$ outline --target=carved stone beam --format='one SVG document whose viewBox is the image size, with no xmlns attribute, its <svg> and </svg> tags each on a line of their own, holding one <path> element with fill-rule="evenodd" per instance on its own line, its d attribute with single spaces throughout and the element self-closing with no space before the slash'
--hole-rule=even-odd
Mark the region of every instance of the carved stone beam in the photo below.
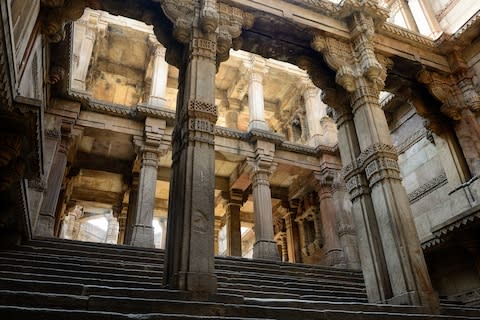
<svg viewBox="0 0 480 320">
<path fill-rule="evenodd" d="M 180 42 L 186 44 L 190 41 L 194 16 L 196 0 L 155 0 L 155 2 L 160 2 L 162 8 L 165 14 L 170 20 L 174 25 L 173 30 L 173 34 L 176 39 Z"/>
</svg>

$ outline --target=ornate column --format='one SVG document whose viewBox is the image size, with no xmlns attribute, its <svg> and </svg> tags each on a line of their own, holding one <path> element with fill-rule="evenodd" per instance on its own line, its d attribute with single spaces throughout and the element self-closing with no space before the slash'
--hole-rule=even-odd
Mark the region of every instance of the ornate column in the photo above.
<svg viewBox="0 0 480 320">
<path fill-rule="evenodd" d="M 214 208 L 215 168 L 214 133 L 217 114 L 215 103 L 215 76 L 218 63 L 227 59 L 232 40 L 240 36 L 242 27 L 247 27 L 253 25 L 253 18 L 239 9 L 218 3 L 214 0 L 198 2 L 185 2 L 181 7 L 176 0 L 162 1 L 162 8 L 173 24 L 173 36 L 183 45 L 166 49 L 176 51 L 166 55 L 173 59 L 177 57 L 176 65 L 179 69 L 179 89 L 176 112 L 176 125 L 173 134 L 172 174 L 170 188 L 167 241 L 164 281 L 169 288 L 182 290 L 202 292 L 215 292 L 218 287 L 214 270 Z"/>
<path fill-rule="evenodd" d="M 114 217 L 112 213 L 107 214 L 108 225 L 107 232 L 106 236 L 105 243 L 116 244 L 117 244 L 118 240 L 119 232 L 119 223 L 116 217 Z"/>
<path fill-rule="evenodd" d="M 125 236 L 126 234 L 126 230 L 128 211 L 128 206 L 124 204 L 121 209 L 121 211 L 118 216 L 119 228 L 118 240 L 117 244 L 126 244 L 126 240 Z"/>
<path fill-rule="evenodd" d="M 244 64 L 247 69 L 248 75 L 248 94 L 249 116 L 249 130 L 256 129 L 265 130 L 269 130 L 268 126 L 265 121 L 264 114 L 264 103 L 263 80 L 264 75 L 268 72 L 268 68 L 266 65 L 266 60 L 259 56 L 250 53 L 250 60 Z"/>
<path fill-rule="evenodd" d="M 324 258 L 325 264 L 331 266 L 337 266 L 344 265 L 345 263 L 343 252 L 341 248 L 339 236 L 338 237 L 337 223 L 336 210 L 332 194 L 332 185 L 334 176 L 332 171 L 326 168 L 319 172 L 315 172 L 314 174 L 317 181 L 317 190 L 320 206 L 320 211 L 323 234 L 323 248 L 325 253 Z"/>
<path fill-rule="evenodd" d="M 356 229 L 353 219 L 352 212 L 352 205 L 350 201 L 347 197 L 346 187 L 340 173 L 336 174 L 332 184 L 332 192 L 337 218 L 337 231 L 341 246 L 344 253 L 346 268 L 355 269 L 361 269 L 361 265 L 360 260 Z"/>
<path fill-rule="evenodd" d="M 47 182 L 47 186 L 35 228 L 35 235 L 42 237 L 54 237 L 55 218 L 57 205 L 61 189 L 67 163 L 67 156 L 70 139 L 70 125 L 61 126 L 61 135 L 59 143 L 58 143 L 51 167 Z"/>
<path fill-rule="evenodd" d="M 94 45 L 97 38 L 97 34 L 105 35 L 109 23 L 99 21 L 100 14 L 94 11 L 88 10 L 81 20 L 74 24 L 74 31 L 76 35 L 75 39 L 77 39 L 74 44 L 73 54 L 72 75 L 72 83 L 71 85 L 73 89 L 84 91 L 86 90 L 86 80 Z"/>
<path fill-rule="evenodd" d="M 130 187 L 129 195 L 128 200 L 128 207 L 125 225 L 125 230 L 124 243 L 131 245 L 133 228 L 136 220 L 136 213 L 138 197 L 139 177 L 138 173 L 132 173 L 132 181 Z"/>
<path fill-rule="evenodd" d="M 438 299 L 432 288 L 406 192 L 401 183 L 396 151 L 393 146 L 386 118 L 379 104 L 379 92 L 383 87 L 386 76 L 385 66 L 391 63 L 385 58 L 374 53 L 373 38 L 375 27 L 374 21 L 384 21 L 386 14 L 378 7 L 367 15 L 363 6 L 377 5 L 372 1 L 368 1 L 355 8 L 346 7 L 352 14 L 348 19 L 352 37 L 352 44 L 344 43 L 334 39 L 317 36 L 312 43 L 313 47 L 324 54 L 327 62 L 336 71 L 336 80 L 349 94 L 356 136 L 352 136 L 345 143 L 351 146 L 343 146 L 347 165 L 344 169 L 347 186 L 354 203 L 359 194 L 370 192 L 376 223 L 380 228 L 372 233 L 368 228 L 376 225 L 367 220 L 360 221 L 360 228 L 359 237 L 366 236 L 362 241 L 380 242 L 385 258 L 386 272 L 381 266 L 382 262 L 377 255 L 375 245 L 369 245 L 369 260 L 373 263 L 364 270 L 370 300 L 379 299 L 382 303 L 423 305 L 431 312 L 438 312 Z M 352 144 L 361 152 L 349 155 Z M 356 208 L 356 215 L 364 214 L 364 209 Z M 371 269 L 372 266 L 381 268 Z"/>
<path fill-rule="evenodd" d="M 297 261 L 295 246 L 295 235 L 293 222 L 293 217 L 294 213 L 291 211 L 289 209 L 283 217 L 284 221 L 285 221 L 286 231 L 286 240 L 288 253 L 288 261 L 292 263 L 296 263 Z"/>
<path fill-rule="evenodd" d="M 148 101 L 148 106 L 161 107 L 166 107 L 166 95 L 168 75 L 168 64 L 165 60 L 166 48 L 161 45 L 158 41 L 154 35 L 150 35 L 149 40 L 151 44 L 153 53 L 153 67 L 151 83 L 151 90 L 150 95 Z"/>
<path fill-rule="evenodd" d="M 232 256 L 236 256 L 241 257 L 242 255 L 241 227 L 240 210 L 243 200 L 243 190 L 233 189 L 230 192 L 229 200 L 228 200 L 226 213 L 225 220 L 226 229 L 227 245 L 227 255 Z"/>
<path fill-rule="evenodd" d="M 317 146 L 322 142 L 322 138 L 323 132 L 320 121 L 322 117 L 326 115 L 326 111 L 327 105 L 321 101 L 321 90 L 316 87 L 309 78 L 305 78 L 300 80 L 301 88 L 305 103 L 305 107 L 306 117 L 308 129 L 308 144 L 312 146 Z"/>
<path fill-rule="evenodd" d="M 271 174 L 275 169 L 276 165 L 273 161 L 275 146 L 273 143 L 259 140 L 256 143 L 256 153 L 255 158 L 248 159 L 248 164 L 251 170 L 250 175 L 252 183 L 252 191 L 254 204 L 255 222 L 255 235 L 256 241 L 253 248 L 253 258 L 272 260 L 279 260 L 279 256 L 274 237 L 271 197 L 269 178 Z"/>
<path fill-rule="evenodd" d="M 157 177 L 157 171 L 158 161 L 161 155 L 165 153 L 169 146 L 162 142 L 166 125 L 166 120 L 147 118 L 145 121 L 145 138 L 134 137 L 134 143 L 140 158 L 141 165 L 136 205 L 136 211 L 130 244 L 134 246 L 154 248 L 154 243 L 153 214 L 155 203 L 155 197 Z"/>
</svg>

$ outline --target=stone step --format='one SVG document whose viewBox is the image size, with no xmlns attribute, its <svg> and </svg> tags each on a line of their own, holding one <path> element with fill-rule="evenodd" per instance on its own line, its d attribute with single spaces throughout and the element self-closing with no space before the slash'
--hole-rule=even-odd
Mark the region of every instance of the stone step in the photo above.
<svg viewBox="0 0 480 320">
<path fill-rule="evenodd" d="M 54 247 L 77 251 L 93 251 L 107 253 L 121 253 L 125 255 L 140 256 L 150 256 L 155 257 L 159 256 L 163 258 L 164 254 L 164 249 L 148 248 L 136 247 L 128 245 L 111 244 L 73 240 L 53 238 L 38 238 L 24 241 L 23 245 L 26 245 L 40 247 Z"/>
<path fill-rule="evenodd" d="M 27 273 L 35 274 L 50 275 L 54 276 L 56 275 L 69 276 L 83 278 L 93 278 L 106 280 L 125 281 L 144 283 L 156 282 L 161 283 L 162 281 L 162 275 L 156 272 L 155 275 L 140 275 L 124 274 L 113 272 L 101 272 L 87 271 L 71 270 L 63 268 L 46 268 L 36 266 L 20 265 L 12 265 L 0 263 L 0 270 L 3 271 Z"/>
<path fill-rule="evenodd" d="M 367 303 L 367 298 L 350 297 L 346 296 L 346 297 L 331 295 L 323 295 L 319 294 L 311 295 L 305 295 L 289 293 L 274 291 L 253 291 L 238 289 L 234 289 L 218 287 L 218 292 L 224 294 L 237 294 L 241 295 L 246 298 L 250 298 L 255 299 L 255 298 L 262 299 L 266 297 L 269 297 L 273 299 L 279 299 L 286 300 L 290 299 L 297 300 L 305 300 L 329 302 L 352 302 Z"/>
<path fill-rule="evenodd" d="M 291 283 L 297 283 L 303 286 L 309 286 L 313 287 L 325 285 L 340 286 L 340 287 L 355 288 L 361 291 L 365 291 L 365 284 L 363 283 L 353 282 L 345 280 L 339 280 L 332 278 L 327 278 L 318 276 L 313 278 L 289 276 L 276 275 L 260 274 L 252 272 L 235 272 L 223 270 L 216 270 L 216 273 L 220 278 L 224 278 L 228 281 L 233 281 L 240 280 L 245 283 L 284 283 L 284 282 Z"/>
<path fill-rule="evenodd" d="M 238 265 L 238 266 L 231 264 L 220 264 L 220 265 L 216 263 L 215 266 L 217 270 L 228 271 L 236 275 L 244 273 L 255 274 L 266 274 L 270 276 L 274 275 L 282 277 L 285 276 L 294 277 L 299 279 L 304 278 L 315 278 L 328 279 L 334 281 L 342 281 L 346 282 L 359 283 L 363 284 L 364 282 L 362 277 L 355 275 L 350 275 L 331 273 L 325 273 L 317 272 L 311 273 L 309 272 L 295 271 L 287 269 L 275 268 L 270 269 L 265 267 L 261 268 L 256 268 L 252 266 Z"/>
<path fill-rule="evenodd" d="M 317 265 L 297 264 L 265 260 L 240 258 L 236 257 L 216 257 L 215 262 L 217 266 L 224 266 L 247 267 L 260 270 L 268 270 L 273 271 L 277 270 L 283 272 L 292 272 L 296 273 L 298 272 L 310 274 L 319 273 L 329 275 L 338 275 L 363 279 L 363 275 L 361 271 L 355 270 L 337 268 Z"/>
<path fill-rule="evenodd" d="M 441 304 L 440 311 L 441 309 L 441 314 L 445 315 L 456 316 L 463 316 L 476 317 L 480 320 L 480 308 L 458 307 L 445 305 Z"/>
<path fill-rule="evenodd" d="M 66 270 L 70 272 L 74 271 L 77 272 L 90 272 L 110 274 L 113 273 L 121 275 L 130 276 L 157 277 L 162 277 L 163 273 L 163 268 L 160 270 L 149 270 L 144 266 L 138 268 L 137 270 L 133 268 L 125 268 L 121 265 L 111 266 L 105 266 L 102 264 L 84 264 L 64 262 L 59 258 L 56 262 L 55 259 L 42 261 L 38 259 L 33 260 L 29 259 L 12 258 L 3 256 L 5 257 L 0 257 L 0 270 L 2 265 L 18 265 L 24 267 L 47 269 L 57 269 Z"/>
<path fill-rule="evenodd" d="M 23 280 L 30 281 L 44 281 L 70 283 L 84 285 L 97 285 L 104 286 L 121 287 L 142 288 L 159 289 L 164 288 L 161 281 L 157 283 L 151 282 L 143 282 L 120 280 L 122 281 L 117 280 L 97 278 L 90 278 L 69 276 L 59 275 L 52 275 L 29 273 L 17 272 L 1 271 L 2 278 Z"/>
<path fill-rule="evenodd" d="M 113 261 L 126 262 L 124 261 L 146 264 L 157 264 L 155 263 L 163 264 L 163 259 L 158 259 L 150 257 L 139 256 L 131 255 L 122 255 L 120 251 L 120 253 L 105 253 L 100 251 L 88 250 L 80 251 L 76 251 L 64 248 L 44 247 L 40 247 L 27 245 L 23 245 L 15 249 L 18 251 L 23 251 L 32 253 L 43 254 L 48 254 L 61 256 L 81 258 L 98 259 L 107 259 Z"/>
<path fill-rule="evenodd" d="M 355 284 L 351 285 L 347 283 L 344 284 L 336 282 L 324 282 L 320 280 L 313 282 L 309 282 L 299 281 L 295 279 L 278 279 L 272 280 L 259 278 L 239 277 L 233 275 L 225 276 L 221 274 L 217 273 L 218 282 L 225 283 L 233 283 L 254 285 L 275 286 L 279 286 L 292 288 L 307 289 L 315 290 L 317 289 L 334 290 L 338 290 L 361 293 L 366 293 L 364 286 L 355 286 Z"/>
<path fill-rule="evenodd" d="M 438 316 L 418 314 L 416 310 L 399 306 L 393 306 L 346 303 L 336 304 L 337 311 L 332 303 L 316 304 L 309 306 L 309 302 L 305 303 L 291 301 L 283 302 L 251 300 L 252 304 L 231 304 L 206 301 L 187 301 L 175 299 L 147 299 L 91 295 L 87 297 L 56 294 L 43 294 L 27 292 L 16 292 L 0 290 L 0 305 L 34 308 L 54 308 L 61 304 L 63 309 L 76 310 L 87 310 L 92 311 L 143 314 L 137 318 L 148 319 L 148 314 L 174 314 L 196 316 L 253 318 L 268 318 L 281 320 L 302 319 L 323 320 L 327 319 L 384 320 L 403 320 L 407 318 L 411 320 L 442 319 L 446 320 L 475 319 L 471 317 L 459 316 Z M 300 303 L 302 307 L 292 307 L 287 303 Z"/>
<path fill-rule="evenodd" d="M 326 290 L 321 288 L 313 289 L 309 289 L 299 288 L 295 286 L 277 286 L 258 284 L 259 285 L 247 284 L 242 284 L 235 282 L 231 282 L 227 283 L 222 283 L 220 287 L 227 289 L 247 291 L 263 293 L 261 292 L 278 292 L 297 295 L 299 296 L 308 295 L 317 295 L 330 296 L 345 297 L 360 298 L 367 299 L 366 293 L 362 292 L 349 291 L 348 289 L 343 290 L 338 289 L 336 290 Z"/>
<path fill-rule="evenodd" d="M 146 263 L 107 259 L 96 258 L 78 257 L 54 254 L 31 252 L 25 251 L 13 250 L 11 251 L 0 251 L 0 255 L 5 258 L 20 259 L 35 261 L 66 263 L 88 266 L 101 266 L 105 267 L 130 269 L 135 270 L 142 270 L 163 271 L 163 264 L 155 263 Z"/>
<path fill-rule="evenodd" d="M 68 313 L 64 309 L 42 308 L 32 308 L 9 306 L 4 306 L 0 305 L 0 313 L 4 319 L 27 320 L 37 320 L 56 319 L 60 320 L 65 319 L 67 314 L 69 320 L 140 320 L 139 316 L 135 314 L 125 314 L 110 312 L 106 312 L 79 310 L 68 310 Z M 232 317 L 210 316 L 194 316 L 182 314 L 163 314 L 152 314 L 142 315 L 141 319 L 148 320 L 216 320 L 273 320 L 275 319 L 260 318 L 246 318 Z"/>
</svg>

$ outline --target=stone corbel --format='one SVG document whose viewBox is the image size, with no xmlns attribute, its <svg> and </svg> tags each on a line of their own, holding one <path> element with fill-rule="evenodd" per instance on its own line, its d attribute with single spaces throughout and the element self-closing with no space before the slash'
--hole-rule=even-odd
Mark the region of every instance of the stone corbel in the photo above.
<svg viewBox="0 0 480 320">
<path fill-rule="evenodd" d="M 97 0 L 77 0 L 73 1 L 55 0 L 47 0 L 41 1 L 42 9 L 41 17 L 42 23 L 42 31 L 50 42 L 61 42 L 64 38 L 64 27 L 67 22 L 78 20 L 83 14 L 86 7 L 99 8 L 101 7 Z"/>
<path fill-rule="evenodd" d="M 160 2 L 163 10 L 165 14 L 170 20 L 174 25 L 173 30 L 173 34 L 176 39 L 180 42 L 186 44 L 190 41 L 195 8 L 196 0 L 156 0 L 156 2 Z"/>
<path fill-rule="evenodd" d="M 451 77 L 446 77 L 434 72 L 430 72 L 426 70 L 421 70 L 417 76 L 418 80 L 422 83 L 426 84 L 429 91 L 432 95 L 442 103 L 440 110 L 441 112 L 453 120 L 458 121 L 461 119 L 461 109 L 465 108 L 461 90 L 456 85 L 454 79 Z"/>
<path fill-rule="evenodd" d="M 250 29 L 253 25 L 254 21 L 254 17 L 252 14 L 245 12 L 241 9 L 230 6 L 223 3 L 218 3 L 219 21 L 219 29 L 217 49 L 219 63 L 227 60 L 229 56 L 229 51 L 232 46 L 238 50 L 241 46 L 241 35 L 242 29 Z"/>
</svg>

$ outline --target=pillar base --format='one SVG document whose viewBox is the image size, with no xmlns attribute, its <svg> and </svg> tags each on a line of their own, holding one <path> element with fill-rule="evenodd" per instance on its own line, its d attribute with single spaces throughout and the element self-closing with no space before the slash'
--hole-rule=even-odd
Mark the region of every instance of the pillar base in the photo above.
<svg viewBox="0 0 480 320">
<path fill-rule="evenodd" d="M 213 273 L 188 272 L 184 273 L 179 273 L 178 283 L 179 287 L 175 289 L 197 292 L 214 293 L 217 291 L 217 276 Z"/>
<path fill-rule="evenodd" d="M 261 240 L 255 243 L 253 247 L 253 258 L 256 259 L 262 259 L 274 261 L 280 261 L 280 258 L 277 246 L 277 244 L 275 241 Z"/>
<path fill-rule="evenodd" d="M 250 121 L 248 128 L 249 131 L 255 130 L 270 131 L 269 127 L 268 126 L 265 121 L 257 120 L 252 120 L 254 121 Z"/>
<path fill-rule="evenodd" d="M 342 249 L 329 249 L 323 258 L 325 262 L 325 265 L 336 267 L 340 267 L 346 265 L 344 254 Z"/>
<path fill-rule="evenodd" d="M 34 235 L 40 237 L 48 237 L 52 238 L 54 237 L 54 233 L 55 217 L 49 214 L 44 213 L 40 212 L 36 224 Z"/>
<path fill-rule="evenodd" d="M 131 240 L 130 245 L 138 247 L 153 248 L 154 248 L 154 229 L 152 226 L 138 225 L 134 225 L 133 228 Z"/>
</svg>

